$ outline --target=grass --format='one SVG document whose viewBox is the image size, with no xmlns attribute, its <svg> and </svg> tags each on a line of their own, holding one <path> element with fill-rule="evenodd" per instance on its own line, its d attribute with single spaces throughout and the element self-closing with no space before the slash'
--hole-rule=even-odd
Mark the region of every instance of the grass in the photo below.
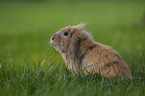
<svg viewBox="0 0 145 96">
<path fill-rule="evenodd" d="M 84 1 L 86 2 L 6 2 L 0 4 L 0 96 L 51 96 L 55 95 L 70 96 L 91 96 L 95 95 L 108 96 L 143 96 L 145 93 L 145 41 L 144 37 L 145 35 L 145 25 L 141 24 L 140 23 L 143 15 L 145 2 L 94 2 L 96 1 L 90 2 Z M 78 75 L 73 75 L 67 69 L 61 56 L 52 46 L 48 43 L 50 38 L 56 31 L 65 26 L 79 24 L 81 21 L 89 23 L 86 28 L 92 35 L 95 41 L 111 46 L 117 51 L 121 54 L 121 55 L 128 64 L 131 70 L 133 77 L 132 81 L 128 81 L 119 79 L 115 79 L 111 80 L 102 77 L 96 74 L 82 77 Z"/>
</svg>

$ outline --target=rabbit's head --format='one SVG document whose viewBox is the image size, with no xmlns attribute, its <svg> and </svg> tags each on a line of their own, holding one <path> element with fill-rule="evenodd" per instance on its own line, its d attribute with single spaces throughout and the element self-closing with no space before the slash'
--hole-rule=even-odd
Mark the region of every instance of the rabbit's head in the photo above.
<svg viewBox="0 0 145 96">
<path fill-rule="evenodd" d="M 55 48 L 55 49 L 61 53 L 67 53 L 73 55 L 70 57 L 74 57 L 77 51 L 77 48 L 80 41 L 84 38 L 86 38 L 86 36 L 88 36 L 86 32 L 83 32 L 83 30 L 85 26 L 85 24 L 78 24 L 80 25 L 72 26 L 65 27 L 61 29 L 52 36 L 50 42 Z"/>
<path fill-rule="evenodd" d="M 61 53 L 66 52 L 67 51 L 67 47 L 69 43 L 70 34 L 72 30 L 71 27 L 72 26 L 69 26 L 61 29 L 52 36 L 50 42 L 55 48 L 55 49 Z"/>
</svg>

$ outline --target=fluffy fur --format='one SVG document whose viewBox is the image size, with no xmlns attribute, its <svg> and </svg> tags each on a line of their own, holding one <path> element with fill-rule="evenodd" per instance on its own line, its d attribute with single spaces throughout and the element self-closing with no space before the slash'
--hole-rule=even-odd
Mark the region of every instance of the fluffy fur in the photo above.
<svg viewBox="0 0 145 96">
<path fill-rule="evenodd" d="M 51 39 L 50 43 L 55 47 L 55 49 L 61 53 L 63 58 L 64 59 L 66 64 L 73 74 L 74 73 L 82 72 L 87 75 L 99 73 L 105 77 L 110 77 L 108 78 L 114 77 L 127 78 L 132 79 L 132 74 L 131 76 L 130 70 L 127 64 L 119 54 L 113 49 L 109 46 L 104 45 L 97 42 L 93 41 L 92 37 L 85 31 L 84 32 L 84 28 L 86 24 L 80 24 L 78 25 L 65 27 L 61 29 L 52 36 Z"/>
</svg>

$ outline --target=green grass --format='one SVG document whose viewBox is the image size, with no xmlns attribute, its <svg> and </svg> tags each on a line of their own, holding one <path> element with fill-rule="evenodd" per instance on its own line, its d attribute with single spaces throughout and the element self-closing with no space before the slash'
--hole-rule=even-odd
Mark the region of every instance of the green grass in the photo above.
<svg viewBox="0 0 145 96">
<path fill-rule="evenodd" d="M 65 96 L 107 96 L 144 96 L 145 92 L 145 25 L 141 24 L 142 17 L 144 13 L 145 7 L 144 8 L 145 2 L 90 2 L 84 1 L 86 2 L 6 2 L 0 4 L 0 96 L 51 96 L 55 95 L 56 96 L 60 95 Z M 61 56 L 49 43 L 50 37 L 58 30 L 63 27 L 70 25 L 74 25 L 78 24 L 83 21 L 88 23 L 85 29 L 89 31 L 93 37 L 95 41 L 111 46 L 117 51 L 121 54 L 121 55 L 128 64 L 131 70 L 133 77 L 132 81 L 128 81 L 119 79 L 115 79 L 111 80 L 102 77 L 96 74 L 82 77 L 78 75 L 73 75 L 67 69 Z"/>
</svg>

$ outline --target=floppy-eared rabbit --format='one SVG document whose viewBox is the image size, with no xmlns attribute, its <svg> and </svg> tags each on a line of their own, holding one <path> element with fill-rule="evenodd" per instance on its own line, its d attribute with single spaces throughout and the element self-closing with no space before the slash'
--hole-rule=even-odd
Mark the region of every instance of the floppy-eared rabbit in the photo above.
<svg viewBox="0 0 145 96">
<path fill-rule="evenodd" d="M 52 36 L 50 42 L 55 48 L 56 50 L 60 52 L 66 64 L 73 74 L 74 73 L 82 72 L 87 75 L 99 73 L 105 77 L 111 78 L 112 77 L 116 77 L 132 79 L 132 74 L 131 76 L 130 70 L 127 64 L 119 54 L 113 49 L 109 46 L 104 45 L 94 41 L 93 40 L 89 34 L 84 30 L 85 24 L 80 24 L 78 25 L 65 27 L 61 29 Z"/>
</svg>

